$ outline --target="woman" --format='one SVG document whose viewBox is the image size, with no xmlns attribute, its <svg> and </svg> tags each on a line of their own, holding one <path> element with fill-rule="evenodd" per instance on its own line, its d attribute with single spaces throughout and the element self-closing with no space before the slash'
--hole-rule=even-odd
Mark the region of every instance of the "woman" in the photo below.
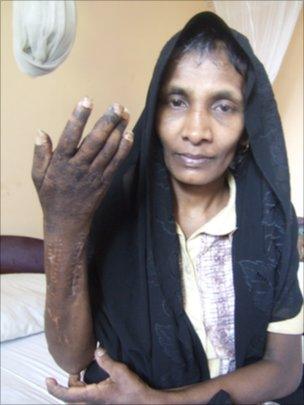
<svg viewBox="0 0 304 405">
<path fill-rule="evenodd" d="M 297 281 L 296 221 L 290 201 L 286 155 L 280 123 L 270 85 L 262 66 L 253 54 L 247 40 L 237 32 L 230 30 L 220 18 L 211 13 L 201 13 L 191 19 L 184 29 L 167 43 L 156 66 L 143 113 L 135 128 L 135 145 L 118 172 L 117 167 L 131 149 L 132 136 L 126 129 L 129 117 L 128 110 L 115 104 L 99 121 L 78 148 L 82 132 L 91 110 L 91 102 L 85 98 L 76 108 L 53 154 L 49 136 L 41 133 L 35 151 L 33 176 L 44 212 L 46 272 L 47 276 L 46 333 L 50 351 L 59 365 L 71 374 L 70 388 L 61 387 L 52 378 L 47 381 L 48 390 L 57 397 L 70 402 L 125 403 L 228 403 L 229 395 L 234 403 L 254 403 L 283 397 L 295 391 L 301 380 L 300 338 L 302 300 Z M 74 376 L 86 368 L 85 386 Z M 95 352 L 95 362 L 91 363 L 97 341 L 103 346 Z"/>
</svg>

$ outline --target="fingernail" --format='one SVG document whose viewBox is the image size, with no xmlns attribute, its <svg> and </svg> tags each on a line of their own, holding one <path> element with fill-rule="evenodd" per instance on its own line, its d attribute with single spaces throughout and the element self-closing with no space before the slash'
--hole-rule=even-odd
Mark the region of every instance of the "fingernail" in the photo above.
<svg viewBox="0 0 304 405">
<path fill-rule="evenodd" d="M 99 347 L 100 348 L 96 349 L 95 354 L 96 357 L 102 357 L 106 352 L 105 350 Z"/>
<path fill-rule="evenodd" d="M 92 100 L 88 97 L 86 96 L 78 103 L 82 106 L 88 109 L 91 109 L 93 105 Z"/>
<path fill-rule="evenodd" d="M 114 103 L 112 106 L 112 110 L 113 110 L 115 114 L 120 115 L 122 114 L 122 106 L 118 103 Z"/>
<path fill-rule="evenodd" d="M 122 113 L 122 117 L 127 120 L 127 118 L 128 120 L 130 116 L 130 112 L 129 111 L 125 106 Z"/>
<path fill-rule="evenodd" d="M 47 384 L 56 385 L 57 385 L 57 381 L 53 378 L 47 377 L 45 380 Z"/>
<path fill-rule="evenodd" d="M 47 143 L 47 136 L 45 132 L 43 130 L 39 129 L 38 129 L 36 138 L 35 140 L 35 144 L 39 146 L 44 144 Z"/>
<path fill-rule="evenodd" d="M 125 131 L 123 134 L 123 138 L 132 143 L 134 139 L 134 133 L 131 131 Z"/>
</svg>

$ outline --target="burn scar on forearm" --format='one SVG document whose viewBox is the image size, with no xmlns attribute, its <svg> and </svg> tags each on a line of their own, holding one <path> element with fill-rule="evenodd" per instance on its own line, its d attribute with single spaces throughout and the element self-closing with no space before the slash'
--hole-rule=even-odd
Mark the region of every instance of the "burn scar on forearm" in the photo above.
<svg viewBox="0 0 304 405">
<path fill-rule="evenodd" d="M 65 314 L 58 315 L 58 311 L 53 311 L 49 305 L 47 305 L 45 314 L 46 316 L 46 322 L 51 327 L 47 329 L 56 336 L 56 341 L 57 339 L 59 343 L 69 344 L 71 343 L 67 333 L 66 329 L 61 326 L 67 323 L 64 318 L 65 318 Z"/>
<path fill-rule="evenodd" d="M 83 284 L 85 276 L 85 249 L 87 234 L 79 235 L 78 241 L 72 243 L 68 243 L 62 239 L 59 238 L 54 241 L 45 241 L 45 263 L 47 279 L 47 290 L 51 297 L 55 298 L 58 292 L 65 292 L 67 298 L 74 298 L 83 288 Z"/>
</svg>

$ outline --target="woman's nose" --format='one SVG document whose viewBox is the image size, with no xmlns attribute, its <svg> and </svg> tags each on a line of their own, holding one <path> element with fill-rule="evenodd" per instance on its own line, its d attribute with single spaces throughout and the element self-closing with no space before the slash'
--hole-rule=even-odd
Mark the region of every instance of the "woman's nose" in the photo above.
<svg viewBox="0 0 304 405">
<path fill-rule="evenodd" d="M 194 145 L 198 145 L 204 142 L 212 142 L 213 138 L 212 133 L 210 118 L 207 112 L 202 111 L 202 109 L 193 109 L 188 111 L 188 114 L 186 115 L 182 133 L 183 140 L 187 140 Z"/>
</svg>

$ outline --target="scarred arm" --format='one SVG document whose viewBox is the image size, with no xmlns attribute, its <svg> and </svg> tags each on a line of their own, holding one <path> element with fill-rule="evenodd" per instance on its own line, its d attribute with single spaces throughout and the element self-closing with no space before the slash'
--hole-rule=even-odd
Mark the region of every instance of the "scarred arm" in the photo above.
<svg viewBox="0 0 304 405">
<path fill-rule="evenodd" d="M 114 104 L 97 122 L 90 133 L 80 142 L 83 131 L 92 109 L 92 104 L 88 98 L 84 98 L 74 110 L 59 140 L 57 147 L 53 152 L 50 138 L 45 132 L 40 132 L 36 142 L 33 162 L 32 177 L 42 206 L 44 218 L 44 247 L 47 288 L 45 316 L 45 330 L 49 349 L 55 360 L 62 368 L 71 374 L 75 374 L 86 368 L 93 358 L 96 345 L 93 329 L 88 289 L 88 278 L 86 260 L 86 244 L 93 215 L 107 191 L 114 173 L 121 161 L 125 158 L 132 146 L 133 134 L 125 130 L 129 120 L 129 112 L 118 104 Z"/>
</svg>

